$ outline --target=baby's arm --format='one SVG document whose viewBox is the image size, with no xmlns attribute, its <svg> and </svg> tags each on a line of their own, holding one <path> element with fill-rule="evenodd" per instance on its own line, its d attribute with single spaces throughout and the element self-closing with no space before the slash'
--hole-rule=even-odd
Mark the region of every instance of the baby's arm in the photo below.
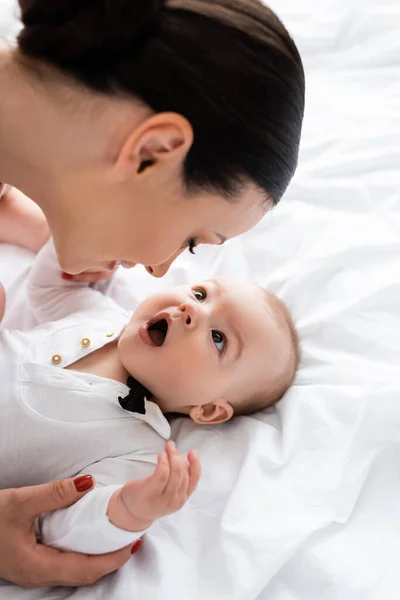
<svg viewBox="0 0 400 600">
<path fill-rule="evenodd" d="M 0 242 L 19 245 L 32 251 L 37 252 L 49 238 L 50 234 L 46 218 L 40 208 L 30 199 L 17 189 L 7 185 L 0 194 Z"/>
<path fill-rule="evenodd" d="M 145 478 L 128 482 L 113 495 L 108 506 L 107 514 L 111 522 L 123 529 L 133 531 L 150 527 L 155 520 L 172 513 L 182 508 L 197 486 L 200 476 L 200 464 L 197 456 L 192 450 L 185 459 L 180 453 L 172 441 L 167 443 L 165 451 L 159 455 L 156 469 L 152 474 Z"/>
<path fill-rule="evenodd" d="M 165 452 L 160 454 L 155 471 L 141 479 L 136 479 L 123 485 L 110 485 L 110 474 L 112 480 L 119 475 L 120 480 L 140 471 L 149 471 L 149 464 L 120 458 L 114 459 L 106 459 L 89 468 L 90 472 L 94 474 L 97 484 L 102 480 L 109 485 L 98 487 L 73 506 L 45 515 L 41 519 L 41 535 L 44 543 L 65 551 L 74 551 L 90 554 L 99 554 L 114 551 L 135 542 L 154 521 L 161 517 L 179 510 L 185 503 L 196 487 L 200 476 L 200 464 L 196 455 L 191 451 L 187 459 L 180 454 L 172 442 L 168 442 Z"/>
<path fill-rule="evenodd" d="M 28 277 L 27 286 L 28 298 L 38 324 L 61 319 L 75 312 L 95 308 L 114 309 L 119 307 L 111 298 L 92 288 L 88 282 L 73 282 L 63 279 L 52 239 L 38 252 L 31 271 Z"/>
</svg>

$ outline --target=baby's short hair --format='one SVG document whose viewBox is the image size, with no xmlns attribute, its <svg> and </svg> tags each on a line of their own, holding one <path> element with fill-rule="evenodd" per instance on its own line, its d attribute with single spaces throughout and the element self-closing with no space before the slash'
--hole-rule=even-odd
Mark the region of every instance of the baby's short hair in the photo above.
<svg viewBox="0 0 400 600">
<path fill-rule="evenodd" d="M 285 332 L 291 347 L 286 366 L 282 373 L 274 380 L 269 389 L 258 392 L 251 397 L 234 407 L 234 411 L 236 416 L 252 414 L 270 406 L 279 401 L 286 392 L 292 385 L 301 359 L 299 338 L 291 315 L 285 303 L 274 294 L 269 291 L 262 290 L 265 296 L 265 301 L 270 311 L 272 311 L 277 326 Z"/>
</svg>

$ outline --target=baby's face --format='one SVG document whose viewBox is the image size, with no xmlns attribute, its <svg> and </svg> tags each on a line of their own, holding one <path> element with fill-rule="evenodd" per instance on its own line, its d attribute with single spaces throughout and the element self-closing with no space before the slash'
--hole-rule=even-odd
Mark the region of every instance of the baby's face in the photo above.
<svg viewBox="0 0 400 600">
<path fill-rule="evenodd" d="M 130 373 L 152 392 L 163 412 L 177 412 L 189 414 L 193 407 L 224 401 L 237 405 L 243 399 L 267 389 L 284 366 L 291 350 L 290 345 L 278 326 L 262 290 L 254 285 L 235 279 L 221 277 L 193 286 L 182 286 L 163 291 L 148 298 L 139 306 L 119 341 L 120 357 L 126 369 Z"/>
</svg>

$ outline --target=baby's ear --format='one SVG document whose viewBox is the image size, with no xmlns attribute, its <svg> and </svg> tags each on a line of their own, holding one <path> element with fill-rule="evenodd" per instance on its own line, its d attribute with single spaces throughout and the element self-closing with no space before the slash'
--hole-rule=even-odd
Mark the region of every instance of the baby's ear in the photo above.
<svg viewBox="0 0 400 600">
<path fill-rule="evenodd" d="M 190 412 L 191 419 L 196 423 L 200 425 L 213 425 L 225 422 L 231 419 L 234 413 L 233 408 L 230 403 L 224 400 L 213 403 L 210 403 L 193 407 Z"/>
</svg>

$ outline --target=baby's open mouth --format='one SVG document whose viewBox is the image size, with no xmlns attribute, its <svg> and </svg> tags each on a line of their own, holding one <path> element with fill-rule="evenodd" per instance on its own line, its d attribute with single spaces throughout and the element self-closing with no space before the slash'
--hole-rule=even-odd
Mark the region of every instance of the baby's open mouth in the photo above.
<svg viewBox="0 0 400 600">
<path fill-rule="evenodd" d="M 154 345 L 160 348 L 164 343 L 167 336 L 169 324 L 166 318 L 157 318 L 157 320 L 149 323 L 148 329 L 148 333 L 149 337 Z"/>
</svg>

